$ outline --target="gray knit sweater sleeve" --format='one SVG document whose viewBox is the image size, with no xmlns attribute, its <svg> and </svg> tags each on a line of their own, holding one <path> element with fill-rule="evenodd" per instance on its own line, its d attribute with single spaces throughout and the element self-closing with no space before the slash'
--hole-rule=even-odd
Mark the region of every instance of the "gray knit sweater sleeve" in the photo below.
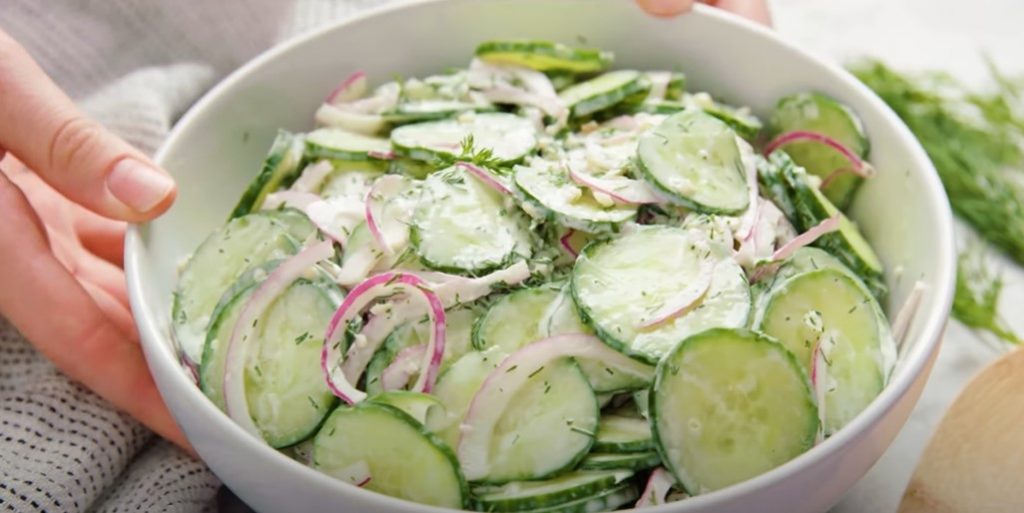
<svg viewBox="0 0 1024 513">
<path fill-rule="evenodd" d="M 219 78 L 270 45 L 299 32 L 329 22 L 378 2 L 353 0 L 219 0 L 214 2 L 201 0 L 2 0 L 0 27 L 22 43 L 50 75 L 92 116 L 147 153 L 153 153 L 178 117 Z M 187 512 L 213 510 L 219 482 L 201 462 L 195 461 L 65 376 L 29 345 L 6 320 L 0 317 L 0 511 L 32 512 L 133 511 Z"/>
</svg>

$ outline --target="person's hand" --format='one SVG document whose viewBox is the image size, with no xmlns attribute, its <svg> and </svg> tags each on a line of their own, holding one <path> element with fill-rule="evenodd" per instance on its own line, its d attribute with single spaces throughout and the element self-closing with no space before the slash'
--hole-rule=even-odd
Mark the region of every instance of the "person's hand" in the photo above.
<svg viewBox="0 0 1024 513">
<path fill-rule="evenodd" d="M 701 3 L 706 3 L 768 26 L 771 26 L 771 19 L 766 0 L 705 0 Z M 696 0 L 636 0 L 637 4 L 649 14 L 660 17 L 673 17 L 689 11 Z"/>
<path fill-rule="evenodd" d="M 164 404 L 148 371 L 132 320 L 121 267 L 125 221 L 138 222 L 152 219 L 168 209 L 176 194 L 174 181 L 141 153 L 82 114 L 14 40 L 0 30 L 0 224 L 0 313 L 62 371 L 173 443 L 189 450 L 189 446 Z"/>
</svg>

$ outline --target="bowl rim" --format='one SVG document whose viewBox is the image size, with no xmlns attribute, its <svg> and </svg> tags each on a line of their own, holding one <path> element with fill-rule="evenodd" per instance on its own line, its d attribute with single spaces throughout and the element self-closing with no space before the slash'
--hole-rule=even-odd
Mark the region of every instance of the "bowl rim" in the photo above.
<svg viewBox="0 0 1024 513">
<path fill-rule="evenodd" d="M 863 433 L 887 414 L 927 368 L 939 347 L 953 299 L 956 260 L 952 214 L 945 191 L 927 154 L 905 124 L 877 95 L 839 65 L 800 47 L 772 29 L 698 2 L 687 16 L 706 17 L 733 30 L 746 31 L 761 39 L 764 44 L 774 44 L 830 74 L 835 81 L 849 87 L 882 116 L 885 123 L 893 127 L 924 182 L 924 192 L 934 206 L 937 271 L 930 293 L 935 295 L 932 308 L 916 312 L 922 327 L 915 341 L 904 341 L 911 349 L 902 355 L 903 365 L 877 397 L 842 430 L 791 460 L 762 474 L 722 489 L 689 498 L 685 501 L 658 506 L 652 511 L 685 510 L 729 501 L 787 479 L 804 467 L 816 464 Z M 127 229 L 125 243 L 125 272 L 133 316 L 145 348 L 149 367 L 162 366 L 173 376 L 172 389 L 185 389 L 186 400 L 219 425 L 215 429 L 229 431 L 249 450 L 259 453 L 265 458 L 276 458 L 281 465 L 321 488 L 334 489 L 341 494 L 355 494 L 363 499 L 394 510 L 457 511 L 403 500 L 345 484 L 296 461 L 249 435 L 213 405 L 188 378 L 173 353 L 169 338 L 158 326 L 158 316 L 145 298 L 141 258 L 144 225 L 131 224 Z M 295 48 L 352 24 L 358 24 L 375 17 L 414 6 L 452 2 L 465 0 L 405 0 L 368 9 L 276 44 L 230 73 L 195 102 L 173 127 L 154 157 L 155 162 L 160 163 L 201 114 L 253 71 Z"/>
</svg>

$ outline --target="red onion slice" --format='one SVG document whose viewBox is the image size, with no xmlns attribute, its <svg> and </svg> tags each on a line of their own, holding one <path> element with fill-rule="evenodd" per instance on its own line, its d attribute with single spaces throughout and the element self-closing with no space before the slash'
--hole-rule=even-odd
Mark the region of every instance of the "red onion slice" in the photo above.
<svg viewBox="0 0 1024 513">
<path fill-rule="evenodd" d="M 403 191 L 408 185 L 408 180 L 399 175 L 385 175 L 375 181 L 367 193 L 364 201 L 365 217 L 368 229 L 379 247 L 387 256 L 393 255 L 396 249 L 404 246 L 408 239 L 409 233 L 408 225 L 395 217 L 383 211 L 378 205 L 383 200 L 392 199 Z"/>
<path fill-rule="evenodd" d="M 427 370 L 422 372 L 414 388 L 426 392 L 430 391 L 436 379 L 445 345 L 445 325 L 446 319 L 443 305 L 438 297 L 430 288 L 428 283 L 415 275 L 399 272 L 387 272 L 369 278 L 352 289 L 334 315 L 329 323 L 321 356 L 321 367 L 329 387 L 335 395 L 350 404 L 355 404 L 365 399 L 367 395 L 355 387 L 349 379 L 357 380 L 359 376 L 347 377 L 341 367 L 343 360 L 340 341 L 349 323 L 361 315 L 366 308 L 379 299 L 400 294 L 425 306 L 432 325 L 422 368 Z M 360 341 L 353 343 L 353 349 L 358 349 Z"/>
<path fill-rule="evenodd" d="M 820 143 L 826 145 L 842 155 L 850 164 L 849 171 L 863 178 L 870 178 L 874 170 L 852 151 L 837 140 L 818 132 L 797 130 L 781 134 L 768 143 L 763 150 L 764 155 L 768 155 L 780 147 L 796 142 L 809 141 Z"/>
<path fill-rule="evenodd" d="M 335 88 L 325 99 L 325 103 L 335 105 L 351 102 L 363 97 L 366 93 L 367 89 L 367 78 L 365 72 L 361 71 L 356 71 L 350 75 Z"/>
<path fill-rule="evenodd" d="M 572 357 L 600 361 L 610 369 L 635 375 L 650 373 L 650 367 L 614 350 L 594 336 L 582 334 L 565 334 L 551 337 L 534 342 L 518 350 L 505 358 L 501 364 L 489 374 L 472 400 L 463 421 L 460 439 L 457 446 L 457 455 L 467 479 L 476 480 L 486 477 L 490 468 L 489 456 L 494 428 L 510 403 L 520 390 L 538 370 L 558 359 Z"/>
<path fill-rule="evenodd" d="M 569 160 L 566 165 L 570 179 L 576 183 L 608 196 L 617 203 L 633 205 L 659 203 L 663 203 L 662 199 L 644 182 L 623 177 L 618 177 L 613 179 L 599 178 L 580 171 L 577 164 Z"/>
<path fill-rule="evenodd" d="M 302 276 L 314 265 L 334 255 L 333 241 L 323 241 L 306 248 L 294 256 L 283 262 L 269 274 L 253 293 L 237 319 L 228 342 L 223 381 L 226 410 L 230 418 L 246 431 L 262 440 L 262 436 L 250 414 L 246 396 L 244 375 L 251 348 L 254 328 L 257 320 L 274 301 L 296 280 Z"/>
<path fill-rule="evenodd" d="M 512 195 L 513 193 L 510 188 L 490 172 L 484 169 L 467 162 L 459 162 L 455 165 L 465 170 L 493 189 L 505 195 Z"/>
<path fill-rule="evenodd" d="M 840 223 L 842 214 L 837 212 L 836 214 L 828 218 L 794 238 L 775 251 L 772 257 L 772 261 L 779 261 L 784 260 L 793 254 L 797 249 L 811 244 L 824 235 L 836 231 L 840 228 Z"/>
<path fill-rule="evenodd" d="M 420 366 L 428 347 L 424 344 L 419 344 L 402 349 L 397 353 L 394 359 L 382 372 L 380 380 L 384 391 L 399 390 L 406 386 L 413 375 L 417 374 L 421 368 Z M 419 392 L 423 391 L 413 389 L 412 391 Z"/>
<path fill-rule="evenodd" d="M 702 300 L 710 288 L 714 274 L 715 262 L 709 259 L 702 259 L 699 263 L 698 273 L 694 280 L 684 289 L 663 304 L 661 308 L 652 314 L 649 318 L 638 325 L 638 329 L 646 329 L 666 322 L 687 313 Z"/>
<path fill-rule="evenodd" d="M 650 475 L 642 495 L 636 503 L 634 508 L 639 508 L 650 507 L 666 503 L 668 495 L 675 483 L 674 477 L 663 467 L 657 467 Z"/>
<path fill-rule="evenodd" d="M 320 105 L 314 116 L 317 125 L 338 128 L 365 135 L 377 135 L 388 125 L 381 115 L 355 112 L 351 112 L 327 103 Z"/>
<path fill-rule="evenodd" d="M 569 229 L 559 240 L 560 245 L 568 254 L 574 258 L 577 258 L 579 253 L 571 244 L 570 238 L 575 234 L 575 230 Z"/>
</svg>

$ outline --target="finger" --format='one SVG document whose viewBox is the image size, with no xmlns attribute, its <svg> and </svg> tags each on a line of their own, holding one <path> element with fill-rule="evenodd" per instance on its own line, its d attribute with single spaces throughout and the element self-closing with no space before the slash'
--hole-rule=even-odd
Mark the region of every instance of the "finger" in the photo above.
<svg viewBox="0 0 1024 513">
<path fill-rule="evenodd" d="M 51 234 L 55 231 L 76 239 L 90 252 L 120 267 L 123 265 L 125 223 L 100 216 L 68 200 L 34 174 L 26 169 L 23 164 L 12 156 L 0 162 L 0 172 L 4 172 L 13 183 L 24 193 L 33 209 L 40 217 Z"/>
<path fill-rule="evenodd" d="M 96 256 L 118 267 L 123 267 L 124 243 L 126 223 L 103 218 L 83 209 L 75 214 L 74 226 L 80 242 L 84 248 Z"/>
<path fill-rule="evenodd" d="M 81 383 L 162 436 L 187 449 L 188 444 L 164 404 L 148 371 L 140 346 L 127 337 L 103 312 L 83 288 L 50 253 L 45 235 L 32 220 L 34 216 L 24 195 L 0 173 L 0 218 L 5 220 L 6 228 L 0 231 L 0 255 L 5 255 L 0 270 L 0 312 L 42 353 L 71 378 Z"/>
<path fill-rule="evenodd" d="M 767 26 L 772 26 L 770 11 L 766 0 L 718 0 L 706 2 L 724 10 Z"/>
<path fill-rule="evenodd" d="M 658 17 L 673 17 L 687 12 L 691 10 L 695 0 L 636 0 L 638 5 L 649 14 Z"/>
<path fill-rule="evenodd" d="M 81 282 L 88 282 L 100 288 L 109 296 L 125 308 L 129 308 L 124 275 L 122 269 L 88 252 L 75 240 L 71 240 L 67 236 L 50 231 L 49 237 L 53 254 L 57 259 L 74 278 Z"/>
<path fill-rule="evenodd" d="M 125 334 L 127 338 L 137 343 L 138 341 L 133 319 L 129 307 L 122 303 L 113 295 L 103 288 L 86 280 L 78 280 L 83 288 L 90 296 L 106 317 L 117 327 L 119 331 Z"/>
<path fill-rule="evenodd" d="M 135 222 L 151 219 L 167 209 L 175 198 L 176 190 L 173 180 L 138 151 L 82 114 L 73 103 L 44 73 L 25 50 L 0 30 L 0 80 L 2 96 L 0 103 L 0 144 L 36 172 L 63 195 L 103 216 Z"/>
</svg>

